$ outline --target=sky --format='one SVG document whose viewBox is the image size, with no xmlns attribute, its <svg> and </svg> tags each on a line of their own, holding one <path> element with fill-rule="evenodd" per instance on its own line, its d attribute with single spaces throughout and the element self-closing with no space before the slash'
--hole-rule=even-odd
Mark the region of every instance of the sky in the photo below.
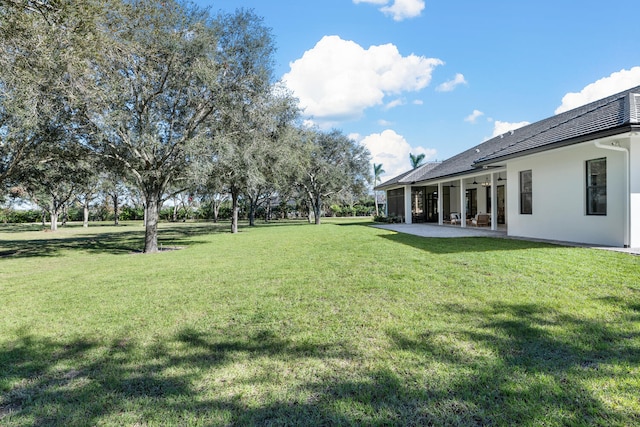
<svg viewBox="0 0 640 427">
<path fill-rule="evenodd" d="M 637 7 L 636 1 L 562 0 L 516 1 L 512 0 L 460 0 L 456 1 L 434 0 L 196 0 L 197 5 L 210 8 L 212 14 L 243 9 L 253 10 L 271 30 L 277 49 L 275 56 L 275 78 L 286 83 L 300 101 L 306 122 L 325 130 L 338 129 L 369 149 L 374 163 L 383 165 L 382 182 L 410 169 L 409 154 L 425 154 L 427 161 L 441 161 L 502 133 L 635 86 L 640 86 L 640 49 L 634 13 Z"/>
</svg>

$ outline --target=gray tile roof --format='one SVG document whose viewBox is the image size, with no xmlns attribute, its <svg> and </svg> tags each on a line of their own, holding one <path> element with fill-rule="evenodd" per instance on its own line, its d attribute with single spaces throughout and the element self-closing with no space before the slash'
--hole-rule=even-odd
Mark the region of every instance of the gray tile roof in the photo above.
<svg viewBox="0 0 640 427">
<path fill-rule="evenodd" d="M 531 124 L 495 137 L 422 171 L 417 175 L 418 170 L 404 173 L 376 187 L 382 189 L 414 182 L 446 178 L 471 172 L 483 166 L 504 160 L 581 142 L 601 136 L 626 132 L 634 128 L 640 128 L 640 86 L 628 90 Z"/>
<path fill-rule="evenodd" d="M 433 162 L 429 162 L 422 165 L 415 169 L 410 170 L 399 175 L 379 185 L 374 189 L 380 189 L 383 187 L 387 187 L 397 185 L 410 184 L 416 182 L 422 181 L 429 171 L 430 171 L 439 165 L 441 163 Z"/>
</svg>

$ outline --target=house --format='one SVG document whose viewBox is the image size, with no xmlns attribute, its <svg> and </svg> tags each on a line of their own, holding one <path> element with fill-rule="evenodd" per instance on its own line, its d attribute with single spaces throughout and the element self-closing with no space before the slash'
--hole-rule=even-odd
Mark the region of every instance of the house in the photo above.
<svg viewBox="0 0 640 427">
<path fill-rule="evenodd" d="M 449 225 L 452 212 L 469 219 L 480 213 L 489 213 L 491 229 L 506 228 L 507 235 L 621 247 L 640 247 L 640 90 L 639 86 L 495 137 L 439 163 L 428 163 L 379 185 L 375 190 L 385 190 L 387 197 L 387 215 L 401 217 L 406 223 L 425 222 Z M 472 226 L 460 220 L 459 227 Z"/>
</svg>

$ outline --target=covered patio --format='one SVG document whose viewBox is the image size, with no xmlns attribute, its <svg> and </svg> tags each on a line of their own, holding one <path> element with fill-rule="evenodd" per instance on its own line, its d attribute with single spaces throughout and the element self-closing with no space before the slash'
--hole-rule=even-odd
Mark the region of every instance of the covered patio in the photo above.
<svg viewBox="0 0 640 427">
<path fill-rule="evenodd" d="M 506 229 L 507 221 L 506 199 L 507 195 L 507 171 L 501 168 L 497 170 L 484 170 L 462 176 L 439 180 L 412 181 L 406 182 L 397 182 L 402 186 L 387 190 L 387 215 L 400 218 L 406 224 L 427 223 L 443 225 L 454 225 L 460 228 L 473 227 L 477 224 L 494 231 Z M 476 224 L 477 215 L 483 215 L 484 222 Z"/>
<path fill-rule="evenodd" d="M 468 237 L 507 237 L 506 227 L 502 227 L 495 230 L 488 228 L 464 227 L 449 225 L 443 225 L 424 223 L 414 223 L 410 224 L 376 224 L 374 227 L 402 233 L 424 237 L 445 238 Z"/>
<path fill-rule="evenodd" d="M 507 235 L 506 227 L 502 226 L 496 230 L 492 230 L 488 228 L 464 227 L 447 225 L 429 224 L 376 224 L 372 227 L 423 237 L 434 238 L 449 238 L 482 237 L 509 238 L 543 242 L 565 246 L 572 246 L 620 252 L 632 255 L 640 256 L 640 248 L 626 248 L 585 244 L 571 242 L 542 239 L 524 238 L 515 237 Z"/>
</svg>

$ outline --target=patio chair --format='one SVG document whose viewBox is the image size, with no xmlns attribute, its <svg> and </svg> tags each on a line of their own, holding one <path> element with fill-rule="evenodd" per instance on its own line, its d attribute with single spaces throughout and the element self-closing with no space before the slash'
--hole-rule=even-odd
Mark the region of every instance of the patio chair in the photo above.
<svg viewBox="0 0 640 427">
<path fill-rule="evenodd" d="M 459 213 L 451 213 L 450 216 L 450 223 L 454 225 L 462 223 L 461 222 L 461 218 Z"/>
<path fill-rule="evenodd" d="M 478 213 L 471 221 L 471 224 L 477 227 L 480 226 L 489 226 L 490 215 L 486 214 L 482 214 Z"/>
</svg>

